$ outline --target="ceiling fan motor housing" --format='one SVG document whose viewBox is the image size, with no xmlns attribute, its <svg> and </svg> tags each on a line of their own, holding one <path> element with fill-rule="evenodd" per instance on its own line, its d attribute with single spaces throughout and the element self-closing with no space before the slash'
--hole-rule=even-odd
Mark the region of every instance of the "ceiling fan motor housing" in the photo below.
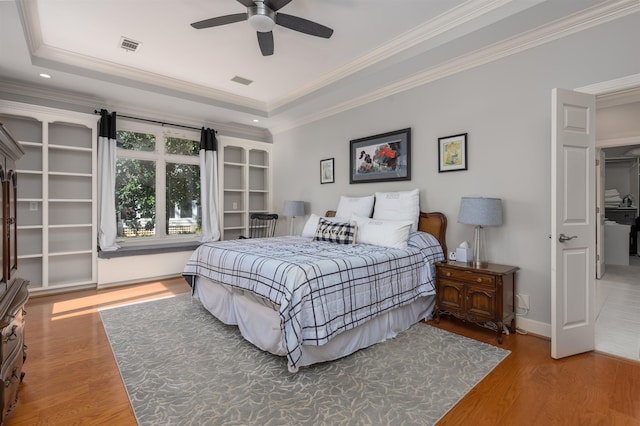
<svg viewBox="0 0 640 426">
<path fill-rule="evenodd" d="M 256 2 L 255 6 L 248 8 L 248 20 L 253 29 L 259 32 L 271 32 L 275 25 L 275 12 L 272 10 L 262 2 L 261 2 Z"/>
</svg>

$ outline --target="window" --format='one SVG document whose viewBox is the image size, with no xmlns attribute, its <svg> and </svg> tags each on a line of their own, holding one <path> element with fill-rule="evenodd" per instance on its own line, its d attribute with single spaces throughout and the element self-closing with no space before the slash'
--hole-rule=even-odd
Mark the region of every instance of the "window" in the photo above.
<svg viewBox="0 0 640 426">
<path fill-rule="evenodd" d="M 169 129 L 159 126 L 121 120 L 117 131 L 116 194 L 116 206 L 119 240 L 144 243 L 162 240 L 192 239 L 201 234 L 199 152 L 198 132 Z"/>
</svg>

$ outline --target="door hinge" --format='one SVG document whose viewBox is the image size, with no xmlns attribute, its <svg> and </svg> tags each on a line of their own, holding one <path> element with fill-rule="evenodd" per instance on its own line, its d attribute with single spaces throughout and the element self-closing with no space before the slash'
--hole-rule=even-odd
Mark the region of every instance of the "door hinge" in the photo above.
<svg viewBox="0 0 640 426">
<path fill-rule="evenodd" d="M 598 253 L 596 256 L 596 260 L 599 261 L 600 260 L 600 256 Z"/>
<path fill-rule="evenodd" d="M 600 208 L 598 207 L 596 207 L 596 212 L 597 214 L 600 213 Z"/>
<path fill-rule="evenodd" d="M 597 159 L 594 161 L 596 162 L 596 166 L 599 166 L 600 165 L 600 161 L 601 160 Z"/>
</svg>

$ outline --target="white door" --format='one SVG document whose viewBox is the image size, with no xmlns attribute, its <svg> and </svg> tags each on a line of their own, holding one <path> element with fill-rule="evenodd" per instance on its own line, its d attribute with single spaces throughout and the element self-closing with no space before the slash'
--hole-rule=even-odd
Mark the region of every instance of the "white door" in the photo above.
<svg viewBox="0 0 640 426">
<path fill-rule="evenodd" d="M 552 325 L 552 358 L 560 358 L 592 350 L 595 346 L 594 337 L 595 305 L 595 259 L 596 255 L 595 228 L 595 96 L 561 89 L 552 89 L 552 208 L 551 233 Z"/>
<path fill-rule="evenodd" d="M 606 158 L 604 150 L 600 149 L 596 149 L 596 156 L 597 160 L 596 165 L 596 278 L 601 279 L 605 272 L 604 234 L 604 230 L 605 206 L 604 202 L 605 192 L 605 162 Z"/>
</svg>

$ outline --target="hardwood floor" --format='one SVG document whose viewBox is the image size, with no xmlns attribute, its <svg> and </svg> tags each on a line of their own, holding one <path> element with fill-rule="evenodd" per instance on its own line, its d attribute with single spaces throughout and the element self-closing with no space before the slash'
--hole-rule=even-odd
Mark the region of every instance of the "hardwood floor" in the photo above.
<svg viewBox="0 0 640 426">
<path fill-rule="evenodd" d="M 100 308 L 188 292 L 189 288 L 182 278 L 102 290 L 91 290 L 34 298 L 27 303 L 26 342 L 29 347 L 25 370 L 26 374 L 17 406 L 7 419 L 5 425 L 136 425 L 135 419 L 98 313 Z M 640 363 L 593 352 L 561 360 L 550 359 L 550 341 L 528 335 L 508 335 L 501 346 L 513 352 L 454 407 L 441 421 L 440 425 L 640 425 Z M 429 324 L 497 346 L 495 334 L 489 330 L 445 317 L 440 324 Z"/>
</svg>

